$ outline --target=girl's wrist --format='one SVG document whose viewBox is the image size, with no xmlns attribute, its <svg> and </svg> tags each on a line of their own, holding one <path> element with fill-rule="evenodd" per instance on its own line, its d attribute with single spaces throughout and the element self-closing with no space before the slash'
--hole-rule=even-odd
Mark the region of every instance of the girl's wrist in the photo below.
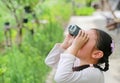
<svg viewBox="0 0 120 83">
<path fill-rule="evenodd" d="M 63 43 L 61 43 L 60 47 L 64 49 L 67 49 L 67 46 Z"/>
</svg>

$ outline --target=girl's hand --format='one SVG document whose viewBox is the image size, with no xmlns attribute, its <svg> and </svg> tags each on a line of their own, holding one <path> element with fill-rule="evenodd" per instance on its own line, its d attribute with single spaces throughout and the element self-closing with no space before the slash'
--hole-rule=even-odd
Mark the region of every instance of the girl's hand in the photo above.
<svg viewBox="0 0 120 83">
<path fill-rule="evenodd" d="M 62 48 L 67 49 L 72 43 L 74 39 L 74 37 L 69 34 L 67 34 L 62 44 L 61 45 Z"/>
<path fill-rule="evenodd" d="M 79 31 L 78 35 L 77 35 L 72 44 L 73 47 L 79 50 L 79 49 L 83 47 L 83 45 L 87 42 L 89 38 L 88 39 L 88 34 L 84 33 L 86 32 L 82 30 L 80 31 Z"/>
<path fill-rule="evenodd" d="M 88 34 L 84 33 L 86 32 L 82 30 L 80 30 L 78 34 L 73 41 L 72 45 L 67 49 L 67 52 L 72 53 L 70 54 L 76 55 L 78 53 L 79 49 L 81 49 L 85 44 L 88 40 L 89 39 Z"/>
</svg>

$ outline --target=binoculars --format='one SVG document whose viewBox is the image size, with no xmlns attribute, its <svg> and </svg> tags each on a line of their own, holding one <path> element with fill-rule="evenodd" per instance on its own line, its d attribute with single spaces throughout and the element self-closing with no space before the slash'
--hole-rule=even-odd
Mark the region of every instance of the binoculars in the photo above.
<svg viewBox="0 0 120 83">
<path fill-rule="evenodd" d="M 76 35 L 80 32 L 78 31 L 82 29 L 79 27 L 80 26 L 75 25 L 70 25 L 68 28 L 68 30 L 69 34 L 73 36 L 78 36 Z"/>
</svg>

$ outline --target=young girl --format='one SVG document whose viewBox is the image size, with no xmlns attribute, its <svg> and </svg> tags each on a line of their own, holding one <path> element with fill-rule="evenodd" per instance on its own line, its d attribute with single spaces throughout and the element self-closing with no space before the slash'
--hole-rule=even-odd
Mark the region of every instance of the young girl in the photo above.
<svg viewBox="0 0 120 83">
<path fill-rule="evenodd" d="M 76 37 L 74 37 L 68 34 L 64 40 L 63 43 L 59 44 L 56 44 L 55 46 L 48 55 L 45 60 L 46 64 L 54 68 L 56 68 L 56 71 L 55 78 L 54 78 L 57 83 L 104 83 L 104 78 L 103 71 L 107 71 L 109 68 L 109 57 L 111 54 L 113 50 L 113 45 L 112 38 L 105 32 L 101 30 L 97 29 L 93 29 L 86 31 L 82 30 L 81 29 Z"/>
</svg>

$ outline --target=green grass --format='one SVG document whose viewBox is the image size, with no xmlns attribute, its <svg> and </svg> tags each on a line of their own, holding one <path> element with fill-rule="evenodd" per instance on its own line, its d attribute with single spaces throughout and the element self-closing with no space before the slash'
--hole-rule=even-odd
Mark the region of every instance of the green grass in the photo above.
<svg viewBox="0 0 120 83">
<path fill-rule="evenodd" d="M 45 83 L 46 76 L 50 69 L 44 62 L 44 60 L 48 53 L 55 43 L 61 41 L 63 37 L 63 30 L 60 25 L 56 24 L 52 23 L 54 24 L 48 24 L 46 27 L 42 28 L 38 28 L 34 36 L 34 38 L 32 38 L 32 35 L 28 32 L 26 30 L 26 35 L 24 36 L 24 40 L 21 47 L 19 48 L 15 44 L 14 46 L 10 48 L 6 48 L 6 51 L 2 54 L 0 56 L 0 83 Z"/>
<path fill-rule="evenodd" d="M 1 68 L 6 70 L 3 73 L 1 72 L 2 73 L 0 78 L 1 78 L 0 82 L 3 83 L 40 83 L 38 82 L 44 83 L 45 77 L 45 76 L 42 77 L 40 76 L 45 75 L 46 71 L 49 71 L 49 68 L 47 66 L 43 66 L 45 65 L 44 62 L 44 58 L 39 55 L 40 54 L 36 55 L 35 54 L 31 55 L 25 55 L 25 52 L 20 52 L 19 50 L 15 50 L 17 49 L 16 47 L 14 48 L 10 50 L 9 50 L 8 54 L 5 55 L 1 57 L 2 62 L 1 63 Z"/>
<path fill-rule="evenodd" d="M 93 8 L 89 7 L 84 7 L 80 8 L 76 8 L 75 10 L 75 14 L 81 16 L 85 16 L 92 15 L 95 10 Z"/>
<path fill-rule="evenodd" d="M 49 52 L 52 48 L 56 42 L 61 42 L 63 39 L 63 28 L 64 23 L 67 23 L 71 15 L 70 3 L 67 3 L 67 4 L 61 1 L 59 2 L 55 1 L 48 0 L 50 1 L 47 1 L 42 4 L 37 4 L 37 5 L 35 9 L 37 17 L 41 20 L 46 20 L 49 22 L 46 24 L 40 24 L 40 26 L 39 27 L 32 23 L 28 22 L 28 24 L 26 25 L 28 28 L 29 29 L 23 28 L 23 39 L 21 47 L 18 46 L 15 41 L 16 39 L 17 31 L 18 30 L 14 28 L 16 27 L 12 27 L 11 32 L 12 30 L 12 40 L 13 44 L 12 47 L 2 47 L 5 45 L 4 26 L 4 22 L 9 21 L 11 24 L 11 26 L 15 26 L 16 24 L 14 17 L 10 12 L 4 5 L 0 3 L 0 10 L 1 8 L 0 17 L 0 60 L 0 83 L 45 83 L 46 77 L 50 70 L 50 69 L 44 62 L 44 60 Z M 35 33 L 33 37 L 30 33 L 30 29 L 33 28 L 35 31 Z M 22 11 L 22 4 L 19 9 L 17 11 L 18 13 Z M 25 16 L 30 18 L 28 19 L 32 19 L 31 16 L 27 16 Z M 19 15 L 21 14 L 18 14 L 19 18 L 21 18 Z"/>
</svg>

